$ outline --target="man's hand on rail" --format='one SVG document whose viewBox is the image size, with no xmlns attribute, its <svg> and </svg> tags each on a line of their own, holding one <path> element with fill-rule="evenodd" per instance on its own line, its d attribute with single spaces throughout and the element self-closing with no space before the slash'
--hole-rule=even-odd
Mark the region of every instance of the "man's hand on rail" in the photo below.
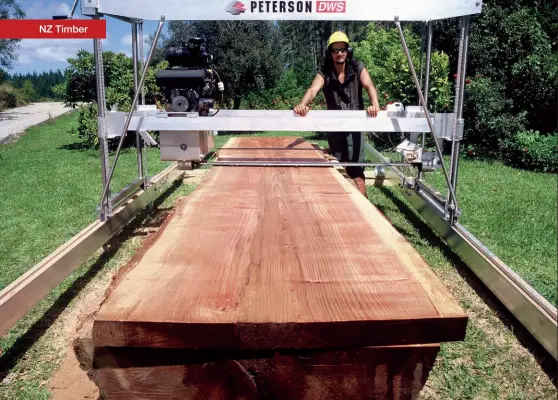
<svg viewBox="0 0 558 400">
<path fill-rule="evenodd" d="M 366 108 L 367 113 L 372 117 L 376 117 L 378 113 L 380 110 L 379 106 L 375 105 L 371 105 Z"/>
<path fill-rule="evenodd" d="M 302 116 L 306 116 L 310 109 L 308 106 L 306 106 L 299 104 L 294 107 L 294 112 Z"/>
</svg>

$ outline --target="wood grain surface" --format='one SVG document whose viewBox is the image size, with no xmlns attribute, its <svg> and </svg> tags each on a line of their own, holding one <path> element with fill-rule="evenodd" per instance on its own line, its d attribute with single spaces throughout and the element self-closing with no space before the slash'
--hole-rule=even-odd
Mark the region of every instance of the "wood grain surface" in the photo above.
<svg viewBox="0 0 558 400">
<path fill-rule="evenodd" d="M 313 352 L 305 351 L 286 353 L 261 354 L 257 357 L 247 354 L 219 351 L 219 355 L 206 351 L 178 349 L 110 348 L 93 348 L 90 342 L 84 338 L 77 345 L 84 369 L 94 376 L 100 386 L 105 399 L 157 399 L 272 400 L 296 399 L 315 400 L 324 399 L 355 400 L 368 399 L 405 400 L 418 399 L 435 361 L 440 345 L 369 347 L 358 349 Z M 94 364 L 87 361 L 92 355 L 95 359 Z M 87 352 L 91 356 L 83 357 Z"/>
<path fill-rule="evenodd" d="M 199 349 L 224 349 L 316 348 L 434 343 L 464 339 L 467 318 L 441 282 L 414 250 L 373 205 L 369 202 L 334 168 L 254 167 L 213 167 L 199 187 L 191 194 L 181 200 L 159 236 L 107 297 L 96 317 L 93 328 L 93 339 L 96 346 L 126 346 Z M 233 138 L 219 152 L 219 160 L 274 160 L 327 162 L 322 153 L 300 138 L 283 137 L 279 138 Z"/>
</svg>

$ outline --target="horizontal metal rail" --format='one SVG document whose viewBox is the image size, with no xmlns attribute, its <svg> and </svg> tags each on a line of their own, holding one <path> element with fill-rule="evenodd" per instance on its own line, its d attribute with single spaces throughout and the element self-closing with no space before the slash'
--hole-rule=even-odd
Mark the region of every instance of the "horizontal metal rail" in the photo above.
<svg viewBox="0 0 558 400">
<path fill-rule="evenodd" d="M 458 223 L 451 225 L 444 219 L 444 206 L 439 204 L 439 199 L 433 199 L 434 193 L 433 189 L 423 190 L 416 190 L 402 186 L 404 196 L 407 200 L 425 220 L 428 224 L 465 263 L 486 286 L 533 336 L 554 358 L 558 360 L 558 310 L 496 256 L 473 235 Z M 367 143 L 366 152 L 370 159 L 384 162 L 388 160 Z M 389 166 L 390 172 L 404 180 L 404 174 L 394 166 Z M 428 186 L 421 184 L 423 188 Z"/>
<path fill-rule="evenodd" d="M 18 320 L 28 313 L 31 309 L 74 271 L 78 266 L 84 262 L 123 228 L 136 214 L 164 192 L 176 180 L 182 178 L 184 172 L 178 171 L 175 163 L 152 179 L 152 185 L 146 190 L 139 190 L 123 205 L 115 209 L 113 215 L 103 221 L 97 220 L 60 247 L 23 275 L 0 292 L 0 336 L 5 334 Z"/>
<path fill-rule="evenodd" d="M 214 161 L 212 162 L 201 162 L 200 165 L 219 166 L 234 166 L 257 167 L 323 167 L 337 167 L 341 166 L 346 167 L 356 166 L 363 167 L 392 166 L 409 166 L 409 164 L 401 163 L 360 163 L 356 162 L 352 163 L 348 162 L 331 162 L 327 161 L 323 162 L 283 162 L 279 161 L 275 162 L 271 161 Z"/>
<path fill-rule="evenodd" d="M 426 118 L 410 112 L 380 111 L 376 117 L 367 116 L 366 111 L 334 110 L 320 110 L 310 111 L 305 117 L 288 110 L 220 110 L 215 116 L 200 116 L 195 113 L 174 113 L 158 112 L 154 110 L 143 110 L 135 113 L 127 127 L 129 131 L 141 130 L 146 131 L 262 131 L 297 131 L 338 132 L 430 132 L 430 128 Z M 125 113 L 112 112 L 107 114 L 115 126 L 122 127 L 126 117 Z M 109 125 L 109 135 L 117 136 L 122 134 Z M 430 115 L 430 120 L 434 125 L 435 115 Z M 437 135 L 445 135 L 442 131 L 437 131 Z M 440 124 L 440 129 L 446 128 Z"/>
<path fill-rule="evenodd" d="M 144 182 L 143 178 L 137 179 L 129 184 L 120 191 L 112 196 L 111 195 L 110 202 L 112 207 L 115 208 L 127 199 L 136 191 L 141 187 Z"/>
</svg>

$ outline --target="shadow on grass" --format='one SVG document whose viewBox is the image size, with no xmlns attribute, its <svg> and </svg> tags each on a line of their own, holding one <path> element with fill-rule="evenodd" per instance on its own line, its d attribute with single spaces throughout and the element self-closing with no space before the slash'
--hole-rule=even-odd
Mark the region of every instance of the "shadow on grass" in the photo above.
<svg viewBox="0 0 558 400">
<path fill-rule="evenodd" d="M 558 372 L 556 368 L 556 362 L 552 356 L 532 335 L 485 285 L 453 251 L 442 239 L 438 237 L 414 210 L 402 200 L 396 196 L 388 189 L 384 187 L 379 187 L 380 191 L 391 201 L 398 211 L 402 213 L 421 237 L 427 241 L 428 245 L 440 248 L 444 256 L 452 263 L 459 274 L 475 292 L 499 318 L 506 327 L 533 356 L 555 386 L 558 387 Z M 391 224 L 411 243 L 417 243 L 410 231 L 395 223 Z M 379 205 L 375 206 L 386 215 L 386 207 Z"/>
<path fill-rule="evenodd" d="M 166 218 L 158 218 L 159 213 L 167 213 L 170 208 L 158 208 L 181 184 L 180 179 L 172 185 L 158 198 L 153 203 L 153 211 L 145 209 L 138 213 L 130 223 L 123 228 L 121 232 L 110 240 L 106 249 L 84 275 L 75 280 L 69 288 L 61 294 L 45 313 L 21 336 L 14 343 L 0 358 L 0 382 L 6 377 L 35 342 L 41 338 L 46 331 L 87 284 L 93 280 L 97 275 L 103 269 L 125 241 L 137 235 L 136 229 L 146 222 L 152 227 L 160 227 Z"/>
<path fill-rule="evenodd" d="M 62 150 L 77 151 L 89 151 L 94 150 L 90 145 L 84 142 L 76 142 L 72 143 L 60 146 L 58 149 Z"/>
<path fill-rule="evenodd" d="M 327 136 L 325 132 L 312 132 L 304 137 L 306 138 L 304 139 L 311 140 L 327 140 Z"/>
</svg>

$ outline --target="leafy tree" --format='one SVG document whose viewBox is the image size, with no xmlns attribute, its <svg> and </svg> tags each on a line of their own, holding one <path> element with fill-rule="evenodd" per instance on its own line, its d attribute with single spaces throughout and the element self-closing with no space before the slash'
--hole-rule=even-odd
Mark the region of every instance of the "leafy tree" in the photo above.
<svg viewBox="0 0 558 400">
<path fill-rule="evenodd" d="M 536 14 L 532 8 L 522 7 L 512 10 L 498 6 L 486 7 L 482 16 L 475 24 L 471 37 L 471 73 L 489 78 L 493 81 L 501 83 L 504 97 L 511 100 L 510 111 L 515 114 L 527 112 L 527 127 L 545 132 L 553 131 L 556 127 L 556 119 L 551 117 L 556 111 L 556 93 L 558 77 L 558 54 L 553 52 L 550 38 L 536 18 Z"/>
<path fill-rule="evenodd" d="M 35 90 L 31 81 L 26 79 L 23 83 L 21 91 L 26 102 L 32 101 L 36 96 Z"/>
<path fill-rule="evenodd" d="M 80 108 L 77 127 L 73 128 L 70 133 L 80 138 L 87 147 L 97 147 L 99 143 L 97 135 L 97 102 L 94 55 L 84 50 L 78 52 L 77 56 L 68 60 L 69 65 L 65 71 L 66 82 L 62 85 L 58 85 L 53 88 L 56 93 L 64 93 L 64 101 L 67 106 L 76 107 L 80 102 L 91 103 L 87 106 Z M 133 98 L 133 63 L 131 58 L 121 53 L 115 53 L 108 51 L 103 53 L 103 57 L 105 81 L 105 95 L 108 110 L 115 105 L 119 111 L 129 111 Z M 167 67 L 166 62 L 162 62 L 149 68 L 144 84 L 147 104 L 155 104 L 155 95 L 160 92 L 155 82 L 156 70 Z"/>
<path fill-rule="evenodd" d="M 498 86 L 501 102 L 512 115 L 523 118 L 528 128 L 539 130 L 544 133 L 556 130 L 558 121 L 554 118 L 558 104 L 557 82 L 558 78 L 558 10 L 555 0 L 487 0 L 484 5 L 482 14 L 472 17 L 471 23 L 469 56 L 466 74 L 471 77 L 485 77 Z M 434 47 L 449 54 L 453 72 L 457 67 L 458 37 L 458 19 L 435 22 Z M 476 114 L 469 114 L 466 120 L 466 132 L 474 126 L 480 126 L 480 122 L 471 120 Z M 480 104 L 473 108 L 482 109 L 484 105 Z M 474 95 L 479 101 L 484 97 Z M 472 135 L 481 135 L 481 131 Z"/>
<path fill-rule="evenodd" d="M 116 106 L 121 110 L 129 110 L 133 99 L 133 63 L 131 58 L 121 53 L 103 52 L 104 72 L 107 107 Z M 66 82 L 65 87 L 65 104 L 74 108 L 80 102 L 95 102 L 97 99 L 94 54 L 81 49 L 74 58 L 67 59 L 69 64 L 65 71 Z M 166 63 L 163 62 L 149 68 L 144 84 L 146 95 L 146 103 L 155 104 L 154 95 L 160 91 L 155 82 L 156 70 L 166 67 Z M 55 91 L 59 92 L 64 89 L 58 86 Z"/>
<path fill-rule="evenodd" d="M 505 97 L 505 87 L 499 82 L 486 77 L 477 77 L 468 85 L 465 93 L 464 116 L 466 120 L 464 140 L 470 153 L 482 158 L 502 158 L 504 154 L 504 148 L 506 144 L 512 141 L 516 132 L 523 130 L 525 123 L 526 112 L 521 112 L 516 114 L 512 112 L 512 100 Z"/>
<path fill-rule="evenodd" d="M 14 62 L 17 58 L 17 52 L 20 40 L 21 39 L 0 39 L 0 66 L 11 68 Z M 16 0 L 0 0 L 0 19 L 20 19 L 24 18 L 25 14 Z"/>
<path fill-rule="evenodd" d="M 353 45 L 356 58 L 364 62 L 378 91 L 380 103 L 384 106 L 390 102 L 400 102 L 406 105 L 418 105 L 418 98 L 416 88 L 412 79 L 407 59 L 403 51 L 398 31 L 394 28 L 386 28 L 380 25 L 371 23 L 368 27 L 366 39 Z M 431 69 L 429 91 L 429 110 L 436 112 L 451 112 L 452 100 L 452 91 L 451 84 L 448 78 L 449 68 L 449 58 L 444 52 L 433 51 L 431 57 Z M 420 37 L 411 31 L 410 27 L 405 27 L 404 32 L 414 66 L 418 74 L 421 41 Z"/>
</svg>

